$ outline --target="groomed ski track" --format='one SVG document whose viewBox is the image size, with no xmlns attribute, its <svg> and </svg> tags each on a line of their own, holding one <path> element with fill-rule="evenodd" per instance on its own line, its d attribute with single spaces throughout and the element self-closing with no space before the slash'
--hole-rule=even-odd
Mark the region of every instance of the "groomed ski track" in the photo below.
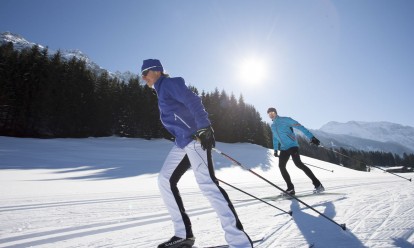
<svg viewBox="0 0 414 248">
<path fill-rule="evenodd" d="M 412 247 L 407 240 L 413 236 L 414 208 L 414 193 L 411 187 L 401 187 L 401 181 L 390 177 L 383 177 L 379 179 L 369 179 L 362 183 L 358 180 L 349 179 L 325 181 L 328 190 L 342 193 L 345 195 L 321 195 L 304 198 L 307 203 L 340 223 L 346 223 L 348 230 L 344 231 L 325 219 L 320 217 L 294 200 L 284 200 L 272 201 L 280 208 L 293 211 L 292 217 L 260 202 L 231 189 L 226 188 L 230 195 L 247 232 L 254 240 L 264 238 L 263 242 L 254 247 L 292 247 L 307 247 L 312 244 L 316 247 L 327 247 L 334 242 L 339 247 L 394 247 Z M 34 200 L 29 198 L 3 200 L 0 208 L 2 232 L 0 240 L 1 247 L 112 247 L 152 247 L 168 238 L 172 233 L 170 219 L 166 212 L 157 192 L 143 196 L 132 192 L 124 195 L 114 194 L 78 195 L 69 199 L 64 196 Z M 183 189 L 182 195 L 193 224 L 197 247 L 225 244 L 220 225 L 212 209 L 198 190 Z M 272 193 L 278 194 L 277 190 L 258 181 L 257 185 L 237 185 L 248 191 L 264 197 Z M 7 220 L 7 216 L 13 216 L 13 223 Z M 71 245 L 64 246 L 69 239 Z M 211 235 L 217 238 L 211 242 Z"/>
<path fill-rule="evenodd" d="M 140 173 L 136 176 L 130 176 L 138 165 L 146 169 L 149 160 L 154 164 L 161 164 L 171 144 L 167 141 L 145 141 L 129 139 L 106 138 L 79 140 L 70 139 L 49 140 L 8 139 L 0 163 L 0 247 L 12 247 L 73 248 L 94 247 L 153 248 L 173 235 L 172 224 L 160 197 L 157 185 L 157 173 Z M 309 158 L 303 157 L 304 162 L 335 170 L 335 173 L 312 169 L 324 185 L 328 194 L 301 198 L 308 204 L 338 222 L 346 224 L 347 232 L 293 200 L 277 200 L 270 203 L 286 210 L 293 210 L 293 217 L 222 184 L 233 202 L 246 231 L 253 240 L 264 238 L 256 247 L 308 247 L 313 244 L 313 248 L 352 247 L 389 248 L 395 247 L 412 248 L 414 243 L 414 184 L 389 174 L 380 172 L 358 172 Z M 226 244 L 223 233 L 215 213 L 198 188 L 191 171 L 187 171 L 179 184 L 184 203 L 192 221 L 197 248 Z M 270 150 L 248 144 L 233 145 L 218 143 L 219 148 L 247 164 L 267 162 L 256 171 L 276 184 L 285 187 Z M 233 167 L 216 157 L 215 162 L 223 168 L 217 171 L 217 177 L 258 197 L 264 198 L 281 194 L 277 189 L 238 167 Z M 310 181 L 289 162 L 288 167 L 298 194 L 309 192 L 313 189 Z M 8 159 L 6 151 L 19 151 L 19 157 Z M 44 168 L 31 164 L 34 159 L 51 165 Z M 156 150 L 165 152 L 156 157 L 149 152 Z M 17 161 L 25 166 L 19 167 L 9 161 Z M 65 164 L 81 164 L 76 167 L 70 167 Z M 92 165 L 97 160 L 102 168 Z M 400 175 L 412 177 L 413 173 Z M 29 155 L 36 147 L 40 148 Z M 140 153 L 134 157 L 127 155 L 134 154 Z M 32 146 L 26 145 L 32 141 Z"/>
</svg>

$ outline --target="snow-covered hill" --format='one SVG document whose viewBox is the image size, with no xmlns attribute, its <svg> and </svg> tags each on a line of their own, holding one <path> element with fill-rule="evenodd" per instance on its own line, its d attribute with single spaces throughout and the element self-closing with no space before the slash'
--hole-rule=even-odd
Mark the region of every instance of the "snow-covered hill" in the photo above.
<svg viewBox="0 0 414 248">
<path fill-rule="evenodd" d="M 367 151 L 382 151 L 396 153 L 401 155 L 404 153 L 414 153 L 414 128 L 409 126 L 405 126 L 398 124 L 387 122 L 371 122 L 351 121 L 346 123 L 330 122 L 323 126 L 318 130 L 312 130 L 328 146 L 334 146 Z"/>
<path fill-rule="evenodd" d="M 69 50 L 65 50 L 60 50 L 63 59 L 69 60 L 73 58 L 77 58 L 77 59 L 85 61 L 88 68 L 98 75 L 100 75 L 106 71 L 111 77 L 115 77 L 122 81 L 127 82 L 132 78 L 136 78 L 138 76 L 130 71 L 122 72 L 117 71 L 114 73 L 109 71 L 101 67 L 93 61 L 85 54 L 81 51 L 77 49 Z M 14 34 L 10 32 L 5 32 L 0 34 L 0 44 L 4 44 L 9 42 L 13 43 L 14 48 L 18 50 L 27 49 L 37 45 L 40 49 L 44 49 L 45 46 L 28 41 L 23 37 L 17 34 Z M 49 55 L 53 56 L 57 51 L 52 50 L 48 48 Z"/>
<path fill-rule="evenodd" d="M 151 248 L 173 236 L 172 223 L 160 197 L 157 185 L 157 173 L 172 144 L 168 141 L 119 138 L 115 137 L 79 139 L 25 139 L 0 136 L 0 247 L 130 247 Z M 336 248 L 385 247 L 413 248 L 414 243 L 414 186 L 411 182 L 381 171 L 361 172 L 302 156 L 302 161 L 331 171 L 310 167 L 327 189 L 326 194 L 299 198 L 336 222 L 348 226 L 346 231 L 294 200 L 271 199 L 279 194 L 278 190 L 242 168 L 232 165 L 226 158 L 214 153 L 217 177 L 286 211 L 292 210 L 293 217 L 223 184 L 232 200 L 246 231 L 253 240 L 264 239 L 256 246 L 260 248 L 293 247 Z M 200 191 L 190 170 L 182 178 L 179 185 L 186 209 L 191 218 L 196 239 L 196 247 L 203 247 L 225 243 L 224 236 L 216 215 Z M 228 144 L 217 142 L 217 148 L 231 156 L 280 187 L 285 187 L 278 168 L 278 163 L 272 151 L 256 145 L 246 144 Z M 298 194 L 308 193 L 313 189 L 310 180 L 289 161 L 287 165 Z M 399 175 L 410 178 L 414 173 L 407 173 Z"/>
</svg>

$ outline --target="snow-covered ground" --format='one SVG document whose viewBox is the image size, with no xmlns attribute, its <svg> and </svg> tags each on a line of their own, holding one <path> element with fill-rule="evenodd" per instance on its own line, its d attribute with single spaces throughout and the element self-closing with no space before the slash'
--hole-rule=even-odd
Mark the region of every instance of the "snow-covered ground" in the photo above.
<svg viewBox="0 0 414 248">
<path fill-rule="evenodd" d="M 160 198 L 156 181 L 158 171 L 172 144 L 165 140 L 147 140 L 112 137 L 106 138 L 71 139 L 27 139 L 0 137 L 0 247 L 155 247 L 173 235 L 172 226 L 169 216 Z M 304 197 L 300 199 L 340 224 L 346 223 L 346 231 L 294 200 L 270 200 L 280 193 L 277 189 L 240 167 L 231 165 L 230 161 L 215 152 L 214 157 L 218 178 L 287 211 L 293 210 L 293 217 L 223 184 L 233 202 L 246 231 L 253 240 L 266 239 L 257 247 L 313 247 L 317 248 L 356 247 L 414 247 L 414 188 L 413 183 L 381 171 L 359 172 L 310 158 L 302 156 L 304 162 L 334 171 L 332 172 L 310 167 L 328 190 L 324 195 Z M 222 230 L 214 212 L 199 190 L 191 171 L 187 171 L 179 184 L 186 208 L 192 220 L 197 247 L 225 244 Z M 278 171 L 278 162 L 272 155 L 272 151 L 256 145 L 218 143 L 216 147 L 282 188 L 286 187 Z M 298 194 L 309 192 L 313 189 L 310 180 L 289 161 L 288 167 Z M 410 179 L 414 174 L 399 174 Z"/>
</svg>

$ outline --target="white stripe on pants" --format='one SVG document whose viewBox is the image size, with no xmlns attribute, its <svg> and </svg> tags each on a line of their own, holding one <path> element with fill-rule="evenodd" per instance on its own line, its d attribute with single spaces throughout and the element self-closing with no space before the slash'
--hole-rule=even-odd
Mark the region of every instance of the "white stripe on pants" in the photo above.
<svg viewBox="0 0 414 248">
<path fill-rule="evenodd" d="M 168 155 L 159 174 L 158 182 L 161 195 L 174 223 L 175 236 L 186 238 L 186 231 L 184 222 L 178 206 L 170 187 L 170 179 L 176 168 L 186 155 L 188 156 L 191 166 L 200 189 L 210 202 L 220 219 L 222 227 L 225 232 L 225 238 L 230 247 L 235 248 L 243 248 L 252 247 L 250 239 L 246 233 L 244 232 L 235 212 L 230 207 L 231 203 L 227 201 L 227 195 L 213 180 L 208 167 L 207 152 L 202 149 L 200 143 L 193 141 L 182 149 L 176 146 L 174 146 Z M 213 165 L 211 165 L 212 170 L 213 172 Z"/>
</svg>

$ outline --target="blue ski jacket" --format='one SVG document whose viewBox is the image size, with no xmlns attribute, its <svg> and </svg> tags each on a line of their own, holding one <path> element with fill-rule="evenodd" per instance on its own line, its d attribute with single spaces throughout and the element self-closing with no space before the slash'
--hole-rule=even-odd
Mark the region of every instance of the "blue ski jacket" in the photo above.
<svg viewBox="0 0 414 248">
<path fill-rule="evenodd" d="M 163 125 L 175 138 L 175 142 L 178 147 L 183 148 L 193 140 L 193 136 L 198 129 L 207 127 L 212 124 L 208 118 L 208 114 L 205 110 L 200 98 L 185 85 L 184 79 L 180 77 L 172 78 L 161 76 L 154 85 L 154 87 L 158 96 L 158 104 L 160 112 L 160 118 Z"/>
<path fill-rule="evenodd" d="M 273 140 L 274 150 L 287 150 L 290 148 L 299 146 L 296 136 L 293 130 L 293 128 L 300 130 L 306 136 L 310 139 L 313 137 L 313 134 L 307 129 L 295 120 L 289 117 L 282 117 L 277 115 L 273 121 L 271 125 L 271 129 L 273 134 Z"/>
</svg>

